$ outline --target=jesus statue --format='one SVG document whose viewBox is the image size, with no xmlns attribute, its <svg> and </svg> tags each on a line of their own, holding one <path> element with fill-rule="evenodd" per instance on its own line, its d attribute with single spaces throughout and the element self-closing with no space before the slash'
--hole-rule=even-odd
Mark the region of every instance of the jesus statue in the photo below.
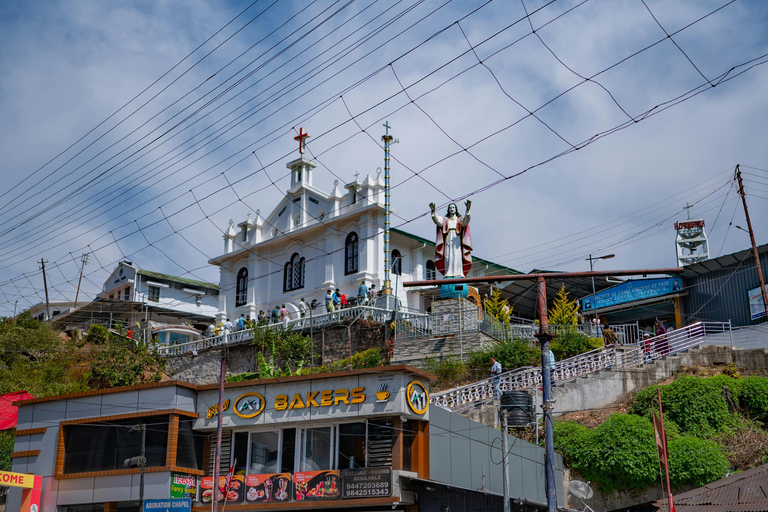
<svg viewBox="0 0 768 512">
<path fill-rule="evenodd" d="M 459 216 L 457 207 L 455 203 L 448 204 L 447 215 L 443 217 L 436 214 L 434 202 L 429 205 L 432 214 L 432 218 L 437 227 L 436 232 L 435 267 L 445 278 L 459 278 L 464 277 L 469 273 L 472 264 L 471 253 L 472 249 L 469 225 L 471 201 L 466 200 L 466 212 L 464 216 Z"/>
</svg>

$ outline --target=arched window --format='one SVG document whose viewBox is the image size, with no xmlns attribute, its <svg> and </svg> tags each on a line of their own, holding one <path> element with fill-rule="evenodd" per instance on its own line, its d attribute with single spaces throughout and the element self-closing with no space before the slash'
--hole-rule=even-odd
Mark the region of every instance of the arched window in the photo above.
<svg viewBox="0 0 768 512">
<path fill-rule="evenodd" d="M 402 256 L 399 250 L 395 249 L 391 251 L 391 272 L 396 275 L 402 275 Z"/>
<path fill-rule="evenodd" d="M 359 272 L 359 261 L 358 236 L 356 232 L 352 232 L 346 237 L 345 246 L 345 275 Z"/>
<path fill-rule="evenodd" d="M 237 275 L 236 289 L 236 293 L 235 306 L 237 307 L 245 305 L 247 301 L 248 275 L 248 271 L 246 267 L 242 267 L 239 271 Z"/>
<path fill-rule="evenodd" d="M 302 288 L 304 287 L 304 268 L 305 258 L 300 257 L 298 253 L 294 253 L 289 262 L 286 263 L 284 267 L 284 291 L 290 291 Z"/>
<path fill-rule="evenodd" d="M 431 260 L 427 260 L 426 265 L 426 280 L 435 280 L 436 278 L 436 268 L 434 262 Z"/>
</svg>

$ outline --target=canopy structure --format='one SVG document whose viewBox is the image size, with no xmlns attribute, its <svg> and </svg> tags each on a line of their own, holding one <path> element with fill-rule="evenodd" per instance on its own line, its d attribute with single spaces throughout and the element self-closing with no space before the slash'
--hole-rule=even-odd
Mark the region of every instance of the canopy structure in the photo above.
<svg viewBox="0 0 768 512">
<path fill-rule="evenodd" d="M 21 391 L 0 395 L 0 431 L 11 429 L 16 427 L 18 415 L 18 407 L 14 406 L 12 402 L 31 399 L 35 397 L 26 391 Z"/>
</svg>

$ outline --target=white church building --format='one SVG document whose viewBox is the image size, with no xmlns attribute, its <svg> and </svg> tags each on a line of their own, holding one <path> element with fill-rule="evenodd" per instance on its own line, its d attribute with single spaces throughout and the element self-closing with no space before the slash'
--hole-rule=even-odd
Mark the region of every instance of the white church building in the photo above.
<svg viewBox="0 0 768 512">
<path fill-rule="evenodd" d="M 285 196 L 267 217 L 258 212 L 236 225 L 232 220 L 224 236 L 224 253 L 208 262 L 220 267 L 219 321 L 230 317 L 233 321 L 243 313 L 254 320 L 261 309 L 268 315 L 273 307 L 284 305 L 294 314 L 302 297 L 309 304 L 316 300 L 322 313 L 326 290 L 339 288 L 350 300 L 355 298 L 361 281 L 381 291 L 384 279 L 384 177 L 380 174 L 363 178 L 341 185 L 336 181 L 331 192 L 325 192 L 313 186 L 312 173 L 317 163 L 302 156 L 286 165 L 291 171 L 291 185 Z M 434 231 L 426 239 L 393 228 L 390 235 L 391 285 L 402 306 L 418 310 L 426 310 L 436 289 L 422 290 L 402 287 L 403 281 L 441 278 L 434 265 Z M 516 273 L 512 270 L 475 258 L 470 276 L 482 276 L 485 272 Z"/>
</svg>

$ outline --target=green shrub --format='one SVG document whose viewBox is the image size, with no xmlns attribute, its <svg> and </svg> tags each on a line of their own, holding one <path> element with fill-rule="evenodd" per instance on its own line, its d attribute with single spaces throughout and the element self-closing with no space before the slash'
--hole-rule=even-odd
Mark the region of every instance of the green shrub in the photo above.
<svg viewBox="0 0 768 512">
<path fill-rule="evenodd" d="M 580 468 L 587 467 L 591 464 L 592 456 L 592 452 L 587 449 L 592 431 L 584 426 L 572 421 L 555 421 L 553 426 L 554 442 L 554 447 L 565 459 L 568 464 L 576 470 L 577 465 Z"/>
<path fill-rule="evenodd" d="M 591 338 L 584 334 L 577 331 L 572 331 L 568 330 L 557 335 L 550 344 L 550 349 L 554 354 L 557 360 L 565 359 L 599 348 L 603 346 L 603 340 L 599 338 Z"/>
<path fill-rule="evenodd" d="M 515 339 L 504 341 L 497 341 L 480 351 L 473 353 L 469 356 L 467 366 L 474 372 L 474 377 L 480 378 L 489 377 L 490 373 L 491 364 L 490 358 L 495 357 L 502 366 L 504 372 L 525 366 L 538 366 L 541 362 L 541 352 L 539 348 L 527 340 Z"/>
<path fill-rule="evenodd" d="M 749 377 L 742 380 L 739 396 L 739 401 L 742 406 L 750 418 L 759 420 L 768 424 L 768 378 L 764 377 Z"/>
<path fill-rule="evenodd" d="M 0 432 L 0 471 L 12 471 L 12 459 L 11 455 L 13 451 L 15 440 L 15 429 L 11 429 Z"/>
<path fill-rule="evenodd" d="M 356 353 L 352 356 L 315 369 L 315 373 L 321 373 L 354 369 L 370 368 L 377 367 L 382 365 L 382 356 L 380 348 L 372 348 L 365 351 Z"/>
<path fill-rule="evenodd" d="M 682 434 L 700 437 L 708 437 L 722 430 L 729 422 L 731 414 L 727 397 L 737 401 L 743 384 L 741 380 L 722 375 L 705 379 L 687 376 L 678 378 L 670 384 L 661 386 L 662 403 L 665 419 L 669 418 L 679 426 Z M 656 403 L 658 386 L 654 385 L 642 390 L 635 395 L 629 409 L 630 413 L 650 418 L 651 405 Z"/>
<path fill-rule="evenodd" d="M 430 386 L 432 390 L 438 390 L 445 389 L 459 385 L 468 379 L 470 373 L 466 365 L 457 357 L 449 356 L 440 360 L 433 358 L 425 357 L 424 370 L 436 376 L 438 380 Z"/>
<path fill-rule="evenodd" d="M 671 487 L 678 488 L 687 485 L 699 487 L 724 477 L 729 469 L 729 464 L 721 447 L 716 442 L 689 436 L 685 436 L 672 439 L 668 435 L 668 451 L 670 478 Z"/>
</svg>

